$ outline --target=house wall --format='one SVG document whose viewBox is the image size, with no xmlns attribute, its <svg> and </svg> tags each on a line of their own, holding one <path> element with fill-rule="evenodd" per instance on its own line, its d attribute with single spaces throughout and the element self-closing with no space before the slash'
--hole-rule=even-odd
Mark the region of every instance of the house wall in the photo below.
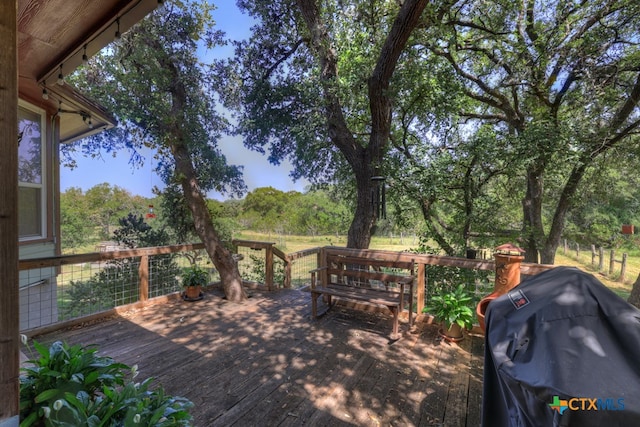
<svg viewBox="0 0 640 427">
<path fill-rule="evenodd" d="M 19 329 L 22 331 L 47 325 L 57 322 L 58 318 L 57 289 L 56 277 L 57 273 L 55 268 L 43 268 L 19 272 L 19 288 L 20 314 Z M 57 251 L 54 243 L 39 243 L 21 246 L 19 250 L 19 259 L 28 259 L 55 256 Z"/>
<path fill-rule="evenodd" d="M 44 139 L 43 143 L 45 152 L 42 170 L 45 184 L 44 189 L 46 197 L 45 206 L 45 234 L 42 238 L 34 240 L 21 240 L 19 244 L 19 260 L 56 256 L 60 254 L 59 202 L 59 171 L 57 154 L 59 135 L 58 116 L 46 109 L 42 133 Z M 48 325 L 58 321 L 57 286 L 56 276 L 58 272 L 55 268 L 43 268 L 19 272 L 19 327 L 21 331 Z M 39 100 L 29 99 L 21 95 L 21 106 L 32 106 L 43 109 L 45 105 Z"/>
</svg>

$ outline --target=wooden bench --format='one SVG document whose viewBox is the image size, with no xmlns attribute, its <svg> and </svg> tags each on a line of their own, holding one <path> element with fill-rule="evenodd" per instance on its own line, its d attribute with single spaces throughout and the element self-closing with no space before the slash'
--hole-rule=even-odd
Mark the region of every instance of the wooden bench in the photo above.
<svg viewBox="0 0 640 427">
<path fill-rule="evenodd" d="M 318 318 L 318 298 L 323 294 L 328 305 L 327 312 L 332 306 L 332 296 L 379 306 L 385 306 L 393 313 L 393 326 L 392 339 L 399 338 L 399 314 L 405 309 L 405 294 L 408 298 L 409 310 L 409 329 L 412 325 L 413 319 L 412 305 L 413 301 L 414 273 L 414 262 L 387 260 L 336 254 L 326 254 L 326 265 L 311 271 L 311 286 L 312 314 L 313 318 Z M 403 275 L 393 272 L 388 272 L 389 269 L 399 269 L 407 271 L 408 275 Z"/>
</svg>

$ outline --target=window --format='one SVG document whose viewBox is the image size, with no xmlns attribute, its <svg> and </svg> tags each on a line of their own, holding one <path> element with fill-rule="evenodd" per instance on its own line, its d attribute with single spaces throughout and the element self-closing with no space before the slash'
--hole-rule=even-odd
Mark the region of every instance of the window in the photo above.
<svg viewBox="0 0 640 427">
<path fill-rule="evenodd" d="M 43 110 L 36 109 L 21 102 L 18 108 L 18 170 L 19 192 L 18 198 L 19 234 L 20 240 L 30 240 L 44 238 L 46 234 L 46 199 L 44 178 L 46 130 L 44 119 L 45 115 Z"/>
</svg>

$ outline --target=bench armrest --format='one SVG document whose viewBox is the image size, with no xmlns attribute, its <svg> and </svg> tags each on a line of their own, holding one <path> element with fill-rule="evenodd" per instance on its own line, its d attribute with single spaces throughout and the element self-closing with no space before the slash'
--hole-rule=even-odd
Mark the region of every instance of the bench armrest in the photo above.
<svg viewBox="0 0 640 427">
<path fill-rule="evenodd" d="M 316 287 L 316 273 L 318 273 L 322 271 L 327 270 L 327 267 L 320 267 L 310 270 L 311 278 L 311 289 L 315 289 Z"/>
<path fill-rule="evenodd" d="M 411 276 L 407 276 L 406 278 L 398 281 L 397 283 L 401 284 L 402 285 L 409 285 L 413 283 L 415 279 L 415 277 Z"/>
</svg>

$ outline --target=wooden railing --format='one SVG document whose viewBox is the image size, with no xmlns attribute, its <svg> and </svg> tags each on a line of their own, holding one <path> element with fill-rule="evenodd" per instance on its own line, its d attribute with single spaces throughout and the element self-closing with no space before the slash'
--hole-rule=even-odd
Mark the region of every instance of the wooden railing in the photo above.
<svg viewBox="0 0 640 427">
<path fill-rule="evenodd" d="M 72 294 L 68 291 L 79 282 L 90 282 L 86 275 L 93 275 L 105 268 L 104 262 L 121 259 L 137 259 L 137 282 L 126 285 L 128 292 L 131 288 L 136 295 L 129 295 L 124 302 L 114 304 L 143 304 L 163 291 L 177 292 L 164 286 L 153 285 L 155 294 L 150 295 L 150 267 L 153 263 L 153 258 L 160 255 L 203 250 L 205 245 L 198 243 L 105 252 L 101 252 L 23 260 L 18 263 L 21 274 L 21 293 L 28 294 L 28 304 L 21 303 L 22 315 L 31 319 L 39 315 L 48 315 L 44 312 L 48 301 L 50 312 L 50 319 L 43 319 L 39 325 L 21 324 L 21 330 L 36 329 L 45 325 L 69 319 L 69 315 L 62 315 L 58 312 L 71 312 L 73 317 L 75 312 L 59 305 L 68 302 Z M 313 248 L 293 253 L 286 254 L 276 247 L 274 243 L 254 241 L 234 240 L 232 245 L 237 253 L 241 247 L 264 252 L 264 288 L 271 290 L 281 287 L 304 286 L 310 279 L 309 271 L 319 266 L 322 251 L 337 251 L 346 255 L 361 257 L 372 257 L 392 261 L 415 261 L 417 279 L 415 300 L 417 313 L 421 312 L 425 304 L 426 268 L 433 265 L 478 270 L 496 270 L 493 260 L 479 260 L 442 256 L 378 250 L 363 250 L 334 247 Z M 522 263 L 521 270 L 522 275 L 534 275 L 554 266 Z M 274 279 L 274 265 L 276 261 L 283 264 L 284 276 L 277 283 Z M 78 271 L 67 278 L 64 274 L 74 269 Z M 39 312 L 29 312 L 29 310 L 39 310 Z"/>
<path fill-rule="evenodd" d="M 274 290 L 275 287 L 274 282 L 274 255 L 281 259 L 285 264 L 285 282 L 284 287 L 290 287 L 290 279 L 287 283 L 286 277 L 287 277 L 286 271 L 290 268 L 289 264 L 290 264 L 286 254 L 274 246 L 276 243 L 268 242 L 241 240 L 233 240 L 232 243 L 234 248 L 234 252 L 237 253 L 240 247 L 245 247 L 254 250 L 264 250 L 265 254 L 265 259 L 264 261 L 265 265 L 264 284 L 269 291 Z"/>
<path fill-rule="evenodd" d="M 426 285 L 426 266 L 433 265 L 448 267 L 454 267 L 467 269 L 495 271 L 495 262 L 492 260 L 482 260 L 414 253 L 364 249 L 350 249 L 342 247 L 326 247 L 322 250 L 330 251 L 348 256 L 363 257 L 373 257 L 389 261 L 400 261 L 405 262 L 413 260 L 417 267 L 416 272 L 417 281 L 416 288 L 416 305 L 417 313 L 421 312 L 425 305 L 426 297 L 425 293 Z M 554 267 L 550 265 L 523 263 L 521 265 L 521 274 L 525 276 L 534 275 Z"/>
<path fill-rule="evenodd" d="M 308 272 L 312 269 L 317 267 L 317 256 L 320 252 L 321 247 L 312 248 L 287 254 L 275 246 L 275 243 L 267 242 L 244 240 L 232 240 L 235 254 L 241 253 L 241 248 L 246 248 L 259 251 L 264 251 L 264 284 L 268 290 L 273 290 L 279 287 L 291 288 L 294 277 L 300 278 L 303 274 L 307 279 L 309 276 Z M 297 261 L 314 255 L 316 255 L 316 259 L 314 264 L 302 272 L 294 270 Z M 281 284 L 275 283 L 274 277 L 275 269 L 274 265 L 276 257 L 283 263 L 284 277 Z"/>
<path fill-rule="evenodd" d="M 75 318 L 99 317 L 143 305 L 151 298 L 172 294 L 177 295 L 181 287 L 179 283 L 180 267 L 187 264 L 186 260 L 173 259 L 168 260 L 166 255 L 199 251 L 204 249 L 204 244 L 187 244 L 126 250 L 110 251 L 19 260 L 20 280 L 20 331 L 25 331 L 60 328 L 67 323 L 73 323 Z M 198 264 L 206 268 L 206 258 L 202 256 L 191 256 L 192 259 L 198 259 Z"/>
<path fill-rule="evenodd" d="M 21 260 L 19 262 L 19 271 L 29 270 L 86 263 L 98 263 L 113 260 L 131 258 L 140 258 L 138 274 L 139 282 L 139 301 L 146 301 L 149 297 L 149 260 L 151 256 L 199 250 L 204 249 L 204 244 L 200 243 L 176 245 L 143 248 L 126 250 L 108 251 L 40 258 Z"/>
</svg>

